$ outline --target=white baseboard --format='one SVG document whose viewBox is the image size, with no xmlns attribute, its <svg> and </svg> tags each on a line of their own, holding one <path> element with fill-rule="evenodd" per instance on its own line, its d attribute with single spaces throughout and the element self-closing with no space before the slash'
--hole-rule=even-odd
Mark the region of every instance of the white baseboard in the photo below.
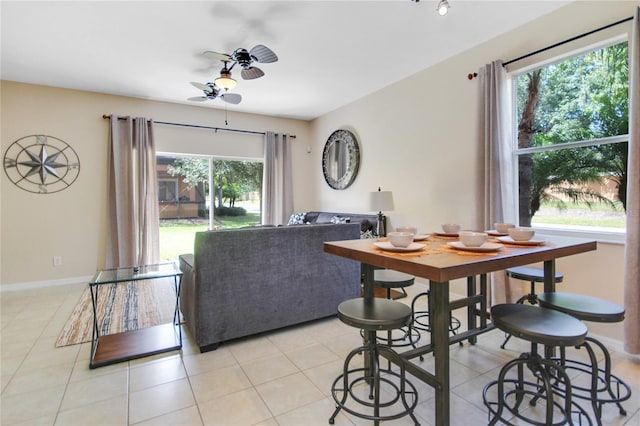
<svg viewBox="0 0 640 426">
<path fill-rule="evenodd" d="M 81 277 L 72 277 L 54 280 L 36 281 L 18 283 L 4 284 L 0 285 L 0 292 L 17 291 L 32 289 L 51 287 L 68 285 L 75 284 L 88 283 L 92 276 L 83 276 Z"/>
</svg>

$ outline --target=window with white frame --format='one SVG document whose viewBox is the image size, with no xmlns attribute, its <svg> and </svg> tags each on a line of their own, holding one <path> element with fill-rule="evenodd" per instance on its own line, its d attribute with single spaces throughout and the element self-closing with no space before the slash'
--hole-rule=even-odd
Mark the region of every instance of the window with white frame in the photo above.
<svg viewBox="0 0 640 426">
<path fill-rule="evenodd" d="M 626 225 L 625 207 L 626 197 L 628 131 L 629 122 L 628 67 L 627 41 L 595 49 L 514 75 L 516 146 L 514 150 L 518 174 L 518 213 L 520 225 L 577 230 L 624 232 Z"/>
<path fill-rule="evenodd" d="M 172 202 L 177 201 L 178 185 L 178 179 L 158 179 L 158 200 L 162 202 L 164 201 L 168 201 Z"/>
</svg>

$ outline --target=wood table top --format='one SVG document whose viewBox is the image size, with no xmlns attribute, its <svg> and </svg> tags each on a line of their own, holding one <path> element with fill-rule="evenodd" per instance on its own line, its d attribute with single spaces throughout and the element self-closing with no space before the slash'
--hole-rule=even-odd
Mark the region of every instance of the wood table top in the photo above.
<svg viewBox="0 0 640 426">
<path fill-rule="evenodd" d="M 365 239 L 324 242 L 325 252 L 351 259 L 375 266 L 400 271 L 437 282 L 442 282 L 534 263 L 596 250 L 598 244 L 593 240 L 579 238 L 536 235 L 536 239 L 543 239 L 545 244 L 529 246 L 506 244 L 497 252 L 483 253 L 460 251 L 447 244 L 458 240 L 454 238 L 448 238 L 431 235 L 428 240 L 417 242 L 426 245 L 422 250 L 414 252 L 393 252 L 380 249 L 373 243 L 386 241 L 386 239 Z M 488 242 L 501 242 L 490 238 Z"/>
</svg>

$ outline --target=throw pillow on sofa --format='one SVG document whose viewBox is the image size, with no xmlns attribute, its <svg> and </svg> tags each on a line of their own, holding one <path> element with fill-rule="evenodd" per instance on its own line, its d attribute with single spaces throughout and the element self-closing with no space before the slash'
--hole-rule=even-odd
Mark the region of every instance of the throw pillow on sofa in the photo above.
<svg viewBox="0 0 640 426">
<path fill-rule="evenodd" d="M 337 216 L 333 216 L 332 218 L 331 216 L 330 222 L 334 224 L 346 223 L 350 223 L 351 219 L 350 217 Z"/>
<path fill-rule="evenodd" d="M 304 224 L 305 222 L 306 212 L 302 212 L 298 213 L 294 213 L 291 215 L 287 225 L 291 225 Z"/>
</svg>

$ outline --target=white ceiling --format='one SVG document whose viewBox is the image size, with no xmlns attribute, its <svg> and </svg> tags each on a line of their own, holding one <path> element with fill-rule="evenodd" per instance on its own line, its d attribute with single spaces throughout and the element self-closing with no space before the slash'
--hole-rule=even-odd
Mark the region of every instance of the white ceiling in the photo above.
<svg viewBox="0 0 640 426">
<path fill-rule="evenodd" d="M 257 44 L 265 44 L 279 56 L 279 62 L 258 65 L 267 75 L 245 82 L 234 68 L 233 76 L 240 82 L 234 91 L 244 96 L 241 105 L 227 105 L 229 110 L 303 119 L 313 119 L 567 4 L 564 0 L 531 1 L 521 0 L 449 0 L 451 7 L 449 14 L 441 18 L 435 11 L 437 0 L 425 0 L 415 3 L 409 0 L 269 1 L 9 1 L 1 0 L 1 78 L 7 80 L 179 103 L 189 103 L 186 98 L 203 94 L 188 83 L 211 81 L 218 76 L 223 63 L 204 58 L 201 53 L 207 49 L 228 54 L 240 46 L 249 49 Z M 218 99 L 196 105 L 212 108 L 224 108 L 224 103 Z"/>
</svg>

